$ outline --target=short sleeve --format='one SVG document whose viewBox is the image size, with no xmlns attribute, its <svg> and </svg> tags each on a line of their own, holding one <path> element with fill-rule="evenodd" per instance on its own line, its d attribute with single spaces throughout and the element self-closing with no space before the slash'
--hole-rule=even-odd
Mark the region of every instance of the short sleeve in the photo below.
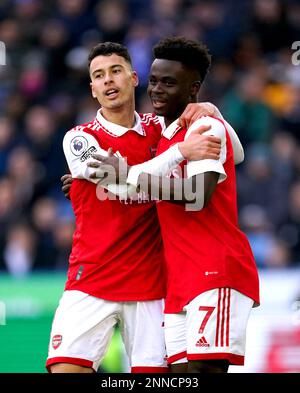
<svg viewBox="0 0 300 393">
<path fill-rule="evenodd" d="M 87 163 L 92 160 L 91 159 L 92 154 L 97 153 L 106 156 L 108 155 L 107 151 L 101 148 L 100 147 L 96 139 L 91 135 L 87 133 L 82 131 L 78 131 L 70 130 L 65 135 L 63 142 L 63 148 L 64 152 L 68 165 L 68 166 L 73 178 L 84 179 L 88 180 L 92 182 L 97 183 L 99 179 L 90 179 L 89 177 L 92 172 L 94 172 L 94 169 L 87 167 Z"/>
<path fill-rule="evenodd" d="M 100 179 L 91 179 L 89 176 L 96 170 L 87 166 L 88 161 L 93 161 L 92 154 L 99 154 L 103 156 L 108 156 L 107 151 L 101 148 L 95 138 L 91 135 L 83 131 L 76 131 L 72 130 L 67 132 L 63 140 L 63 150 L 71 173 L 73 178 L 84 179 L 97 184 Z M 112 193 L 124 199 L 131 197 L 133 198 L 137 195 L 135 186 L 111 183 L 106 185 L 100 185 Z M 114 154 L 121 158 L 122 157 L 118 151 Z"/>
<path fill-rule="evenodd" d="M 210 135 L 218 137 L 221 139 L 221 152 L 219 160 L 207 159 L 200 160 L 196 161 L 188 161 L 187 166 L 187 174 L 188 178 L 202 173 L 209 172 L 215 172 L 220 174 L 218 182 L 219 183 L 225 180 L 227 176 L 225 171 L 223 165 L 226 160 L 226 131 L 222 122 L 211 117 L 203 116 L 192 124 L 185 136 L 186 140 L 190 134 L 198 128 L 203 125 L 210 125 L 211 129 L 203 133 L 203 135 Z"/>
</svg>

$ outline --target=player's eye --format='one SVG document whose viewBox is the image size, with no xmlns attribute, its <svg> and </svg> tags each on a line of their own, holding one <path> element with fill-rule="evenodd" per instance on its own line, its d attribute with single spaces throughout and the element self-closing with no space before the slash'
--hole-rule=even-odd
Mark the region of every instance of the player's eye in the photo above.
<svg viewBox="0 0 300 393">
<path fill-rule="evenodd" d="M 150 78 L 149 81 L 150 86 L 151 85 L 155 85 L 156 84 L 156 80 Z"/>
<path fill-rule="evenodd" d="M 176 84 L 172 81 L 165 81 L 165 85 L 168 87 L 171 87 L 175 85 Z"/>
</svg>

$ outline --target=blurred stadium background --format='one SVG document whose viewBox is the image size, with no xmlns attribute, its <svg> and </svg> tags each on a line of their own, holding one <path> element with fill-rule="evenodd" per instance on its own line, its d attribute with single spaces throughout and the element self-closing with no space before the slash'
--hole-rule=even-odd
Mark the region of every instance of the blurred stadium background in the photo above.
<svg viewBox="0 0 300 393">
<path fill-rule="evenodd" d="M 64 285 L 75 220 L 70 205 L 61 192 L 60 178 L 67 170 L 62 149 L 62 137 L 67 130 L 94 117 L 97 105 L 90 96 L 86 59 L 91 46 L 101 41 L 118 41 L 128 46 L 141 82 L 137 90 L 137 109 L 142 112 L 151 112 L 151 107 L 145 92 L 149 67 L 151 63 L 151 48 L 162 36 L 174 34 L 202 40 L 210 49 L 213 61 L 210 73 L 202 89 L 201 100 L 214 102 L 235 128 L 245 148 L 246 161 L 237 167 L 238 196 L 240 225 L 250 240 L 260 272 L 262 305 L 252 312 L 248 329 L 246 363 L 244 367 L 231 367 L 230 372 L 300 372 L 300 84 L 300 66 L 292 63 L 292 43 L 300 40 L 300 0 L 214 0 L 122 0 L 0 0 L 0 40 L 6 46 L 6 64 L 0 66 L 0 372 L 46 372 L 44 367 L 52 318 Z M 101 372 L 127 372 L 126 359 L 117 329 Z"/>
</svg>

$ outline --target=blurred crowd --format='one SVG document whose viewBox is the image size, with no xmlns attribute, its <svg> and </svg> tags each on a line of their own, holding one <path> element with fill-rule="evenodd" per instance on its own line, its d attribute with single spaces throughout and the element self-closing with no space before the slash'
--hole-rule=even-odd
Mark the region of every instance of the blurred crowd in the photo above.
<svg viewBox="0 0 300 393">
<path fill-rule="evenodd" d="M 137 109 L 141 112 L 151 112 L 152 108 L 145 92 L 149 68 L 152 60 L 152 46 L 162 37 L 169 35 L 181 35 L 203 41 L 210 49 L 213 64 L 201 92 L 200 100 L 214 102 L 237 132 L 245 148 L 245 162 L 237 167 L 238 200 L 240 225 L 249 238 L 259 267 L 271 269 L 300 264 L 300 67 L 292 63 L 292 43 L 300 39 L 300 0 L 147 0 L 0 0 L 0 40 L 6 45 L 6 65 L 0 65 L 0 268 L 20 277 L 31 271 L 46 269 L 66 270 L 74 226 L 74 218 L 70 204 L 61 191 L 60 177 L 68 171 L 62 149 L 62 140 L 65 132 L 74 126 L 92 120 L 99 105 L 91 98 L 87 68 L 87 55 L 94 45 L 102 41 L 114 41 L 123 43 L 128 47 L 141 82 L 136 93 Z"/>
</svg>

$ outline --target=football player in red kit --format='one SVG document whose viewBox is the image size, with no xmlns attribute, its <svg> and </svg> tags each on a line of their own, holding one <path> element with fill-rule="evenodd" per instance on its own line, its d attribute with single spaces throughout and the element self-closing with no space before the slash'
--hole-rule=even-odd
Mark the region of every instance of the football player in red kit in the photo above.
<svg viewBox="0 0 300 393">
<path fill-rule="evenodd" d="M 90 175 L 94 170 L 86 166 L 94 152 L 104 154 L 111 147 L 126 159 L 130 165 L 136 165 L 150 159 L 161 137 L 162 128 L 161 119 L 152 114 L 139 115 L 135 111 L 134 90 L 139 80 L 132 68 L 128 50 L 120 44 L 104 43 L 94 47 L 89 56 L 89 68 L 92 94 L 101 105 L 96 117 L 89 123 L 77 126 L 66 133 L 63 143 L 64 151 L 73 179 L 70 196 L 76 219 L 76 224 L 65 290 L 55 314 L 50 339 L 47 369 L 52 372 L 89 372 L 96 371 L 107 350 L 115 325 L 119 324 L 132 372 L 165 372 L 167 368 L 162 322 L 166 280 L 162 243 L 155 202 L 126 204 L 121 198 L 108 198 L 100 201 L 96 194 L 97 179 L 91 179 Z M 198 159 L 206 157 L 219 158 L 219 138 L 198 135 L 201 143 L 194 137 L 175 145 L 159 158 L 159 162 L 165 162 L 166 170 L 197 153 Z M 204 150 L 199 148 L 202 142 L 208 147 Z M 200 131 L 210 129 L 201 126 Z"/>
<path fill-rule="evenodd" d="M 173 372 L 227 372 L 229 364 L 240 365 L 244 364 L 244 358 L 247 322 L 252 307 L 259 304 L 259 284 L 257 268 L 248 240 L 238 226 L 236 191 L 235 162 L 231 126 L 221 118 L 205 116 L 193 123 L 189 129 L 180 126 L 176 120 L 188 102 L 196 102 L 200 87 L 210 66 L 210 57 L 206 47 L 200 43 L 179 37 L 173 37 L 161 41 L 154 48 L 154 60 L 150 71 L 148 91 L 156 113 L 164 118 L 167 126 L 164 130 L 157 151 L 158 157 L 172 146 L 185 140 L 196 127 L 206 125 L 211 127 L 207 133 L 221 138 L 221 153 L 218 160 L 206 159 L 182 162 L 176 170 L 170 171 L 169 177 L 157 177 L 159 170 L 153 171 L 151 161 L 128 168 L 127 184 L 137 186 L 158 200 L 157 207 L 167 266 L 167 291 L 164 324 L 168 361 Z M 102 157 L 98 155 L 95 158 L 110 166 L 113 173 L 117 169 L 119 160 L 115 157 Z M 90 163 L 95 169 L 94 177 L 101 177 L 101 163 Z"/>
</svg>

